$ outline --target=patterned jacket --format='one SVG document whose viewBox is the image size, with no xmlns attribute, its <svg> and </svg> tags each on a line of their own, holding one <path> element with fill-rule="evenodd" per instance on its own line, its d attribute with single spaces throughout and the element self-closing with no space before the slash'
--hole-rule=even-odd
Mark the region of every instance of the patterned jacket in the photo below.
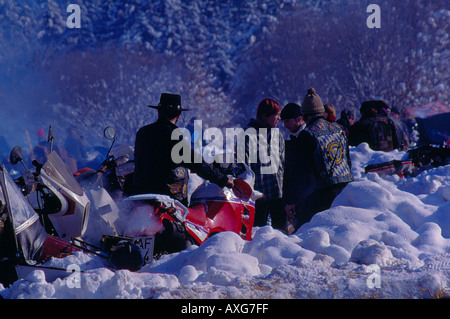
<svg viewBox="0 0 450 319">
<path fill-rule="evenodd" d="M 299 135 L 298 139 L 300 180 L 300 191 L 303 198 L 317 190 L 329 186 L 353 181 L 353 177 L 351 171 L 351 162 L 349 154 L 349 147 L 345 132 L 339 124 L 327 122 L 322 116 L 316 116 L 308 122 L 306 127 Z"/>
<path fill-rule="evenodd" d="M 281 133 L 278 128 L 270 129 L 255 119 L 251 119 L 246 130 L 248 133 L 248 128 L 254 128 L 256 131 L 256 140 L 254 144 L 246 143 L 246 161 L 255 174 L 255 183 L 254 188 L 264 194 L 263 200 L 268 200 L 282 198 L 283 194 L 283 177 L 285 157 L 285 142 Z M 257 149 L 257 161 L 248 161 L 248 154 L 256 147 Z M 265 151 L 268 156 L 264 157 L 271 160 L 267 162 L 263 159 Z M 268 134 L 264 136 L 260 133 L 264 132 L 264 128 Z M 276 149 L 271 149 L 273 144 Z M 271 141 L 273 137 L 275 140 Z"/>
</svg>

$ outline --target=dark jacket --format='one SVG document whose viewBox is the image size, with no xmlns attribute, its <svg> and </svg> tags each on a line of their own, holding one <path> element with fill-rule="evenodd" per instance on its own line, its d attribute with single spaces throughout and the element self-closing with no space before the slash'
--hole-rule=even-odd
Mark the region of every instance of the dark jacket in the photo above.
<svg viewBox="0 0 450 319">
<path fill-rule="evenodd" d="M 402 121 L 394 117 L 389 117 L 393 123 L 395 128 L 395 132 L 397 141 L 398 141 L 398 145 L 397 149 L 401 151 L 407 151 L 409 147 L 409 140 L 405 126 Z"/>
<path fill-rule="evenodd" d="M 348 137 L 349 133 L 349 130 L 351 126 L 350 121 L 346 118 L 341 118 L 337 120 L 336 123 L 341 125 L 342 126 L 347 137 Z"/>
<path fill-rule="evenodd" d="M 187 200 L 188 169 L 196 173 L 201 177 L 223 187 L 227 184 L 228 177 L 217 169 L 212 169 L 212 167 L 204 162 L 200 163 L 194 163 L 193 151 L 190 147 L 189 143 L 185 144 L 191 153 L 191 163 L 186 163 L 182 162 L 178 164 L 174 162 L 171 155 L 173 147 L 179 143 L 183 143 L 182 139 L 178 140 L 172 140 L 171 136 L 173 131 L 179 127 L 167 120 L 159 119 L 156 122 L 143 127 L 136 133 L 135 148 L 135 155 L 134 192 L 138 194 L 151 193 L 168 195 L 185 203 Z"/>
<path fill-rule="evenodd" d="M 383 151 L 388 152 L 399 148 L 399 144 L 398 139 L 395 133 L 395 126 L 391 119 L 383 115 L 375 115 L 371 116 L 364 116 L 350 128 L 349 137 L 349 142 L 351 146 L 356 146 L 364 142 L 368 143 L 368 144 L 372 150 Z"/>
<path fill-rule="evenodd" d="M 349 147 L 345 133 L 340 125 L 326 121 L 322 116 L 317 116 L 308 121 L 305 129 L 299 134 L 297 142 L 297 147 L 299 151 L 298 158 L 299 193 L 304 198 L 321 189 L 335 185 L 348 183 L 353 180 L 351 169 L 351 162 L 349 152 Z"/>
<path fill-rule="evenodd" d="M 300 152 L 301 152 L 298 145 L 298 136 L 291 135 L 290 139 L 285 141 L 285 164 L 283 182 L 283 195 L 284 199 L 287 204 L 297 204 L 301 197 L 298 190 L 298 185 L 301 178 L 299 175 L 300 171 L 298 168 Z"/>
</svg>

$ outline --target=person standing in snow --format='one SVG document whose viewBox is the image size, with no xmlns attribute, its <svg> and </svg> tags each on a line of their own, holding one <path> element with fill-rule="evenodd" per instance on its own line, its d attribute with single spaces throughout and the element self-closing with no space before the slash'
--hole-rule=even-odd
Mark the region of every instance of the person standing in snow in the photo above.
<svg viewBox="0 0 450 319">
<path fill-rule="evenodd" d="M 285 128 L 290 132 L 290 136 L 285 142 L 285 164 L 283 182 L 283 196 L 287 218 L 287 230 L 288 234 L 293 233 L 290 229 L 295 217 L 296 205 L 298 208 L 298 201 L 301 197 L 297 184 L 299 180 L 297 167 L 299 152 L 297 141 L 298 136 L 306 125 L 299 105 L 295 103 L 286 104 L 281 113 L 281 119 L 283 122 Z"/>
<path fill-rule="evenodd" d="M 175 145 L 183 141 L 182 137 L 178 140 L 172 140 L 172 133 L 178 128 L 176 124 L 182 112 L 190 109 L 181 108 L 181 98 L 179 94 L 162 93 L 160 97 L 160 102 L 158 106 L 148 106 L 158 110 L 158 118 L 156 122 L 145 126 L 139 129 L 136 135 L 135 144 L 135 169 L 133 185 L 134 194 L 152 193 L 168 195 L 184 204 L 187 204 L 187 197 L 188 169 L 196 173 L 201 177 L 208 180 L 222 187 L 228 186 L 230 189 L 233 185 L 233 179 L 228 177 L 218 169 L 214 169 L 209 165 L 204 162 L 198 163 L 194 163 L 193 158 L 193 150 L 188 142 L 185 149 L 191 150 L 191 162 L 175 163 L 172 157 L 172 150 Z"/>
<path fill-rule="evenodd" d="M 301 202 L 300 207 L 296 207 L 296 230 L 305 223 L 310 221 L 315 214 L 329 208 L 337 195 L 342 191 L 349 182 L 353 181 L 353 177 L 351 171 L 351 163 L 348 142 L 343 128 L 338 124 L 325 120 L 324 115 L 325 109 L 321 100 L 320 96 L 316 93 L 314 88 L 309 88 L 302 104 L 302 111 L 306 122 L 306 126 L 300 133 L 298 137 L 298 146 L 300 150 L 298 164 L 298 185 L 301 196 Z"/>
<path fill-rule="evenodd" d="M 279 103 L 273 99 L 269 98 L 265 98 L 258 104 L 256 119 L 252 118 L 248 124 L 247 129 L 252 128 L 256 130 L 258 143 L 251 145 L 246 142 L 246 151 L 248 163 L 250 167 L 255 174 L 255 183 L 254 188 L 264 194 L 263 198 L 256 200 L 255 207 L 255 226 L 265 226 L 268 221 L 268 216 L 270 215 L 272 227 L 278 229 L 284 229 L 286 218 L 282 196 L 283 181 L 284 161 L 284 139 L 276 127 L 280 119 L 281 107 Z M 273 154 L 270 159 L 270 162 L 264 163 L 261 160 L 261 151 L 259 148 L 262 137 L 267 141 L 267 150 L 268 154 Z M 256 162 L 249 161 L 249 153 L 257 150 L 250 150 L 250 147 L 258 147 L 258 154 Z M 268 135 L 260 136 L 261 129 L 266 129 Z M 274 164 L 272 160 L 276 161 L 274 173 L 272 169 L 266 170 Z M 279 141 L 271 140 L 275 135 Z M 276 149 L 270 149 L 273 144 Z"/>
</svg>

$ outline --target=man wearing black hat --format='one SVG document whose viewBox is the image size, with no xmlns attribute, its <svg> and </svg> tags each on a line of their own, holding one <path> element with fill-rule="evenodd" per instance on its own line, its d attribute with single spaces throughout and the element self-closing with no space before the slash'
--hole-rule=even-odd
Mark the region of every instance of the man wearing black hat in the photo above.
<svg viewBox="0 0 450 319">
<path fill-rule="evenodd" d="M 188 168 L 202 177 L 222 187 L 233 187 L 233 180 L 217 169 L 212 169 L 207 163 L 194 163 L 194 159 L 187 163 L 183 162 L 179 163 L 175 163 L 172 157 L 172 150 L 175 145 L 182 142 L 182 138 L 176 140 L 172 140 L 172 132 L 178 128 L 176 124 L 182 112 L 190 110 L 181 107 L 181 98 L 179 94 L 161 93 L 160 102 L 158 106 L 148 106 L 158 110 L 158 118 L 156 122 L 145 126 L 139 129 L 136 135 L 135 146 L 135 162 L 134 185 L 134 193 L 140 194 L 147 193 L 151 193 L 168 195 L 178 200 L 184 204 L 187 204 L 187 198 Z M 189 144 L 183 150 L 187 149 L 191 151 L 191 159 L 195 158 Z"/>
<path fill-rule="evenodd" d="M 299 199 L 297 185 L 299 180 L 299 176 L 297 176 L 299 171 L 297 167 L 299 150 L 297 140 L 299 133 L 303 130 L 306 125 L 299 105 L 295 103 L 287 103 L 281 112 L 280 116 L 285 128 L 290 132 L 290 136 L 285 142 L 285 167 L 283 181 L 283 190 L 285 205 L 286 203 L 285 209 L 288 220 L 288 226 L 292 223 L 295 216 L 296 199 Z"/>
</svg>

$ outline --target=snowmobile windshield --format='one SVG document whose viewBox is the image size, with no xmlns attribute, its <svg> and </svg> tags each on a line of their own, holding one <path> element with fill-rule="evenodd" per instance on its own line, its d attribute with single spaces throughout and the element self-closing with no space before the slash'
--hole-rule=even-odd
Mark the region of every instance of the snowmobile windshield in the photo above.
<svg viewBox="0 0 450 319">
<path fill-rule="evenodd" d="M 1 242 L 2 240 L 5 227 L 5 223 L 7 219 L 8 216 L 6 206 L 6 200 L 5 198 L 3 189 L 0 186 L 0 251 L 2 251 L 1 247 L 3 243 Z M 0 257 L 1 259 L 1 254 Z"/>
<path fill-rule="evenodd" d="M 12 222 L 15 239 L 12 241 L 16 243 L 14 249 L 21 251 L 25 261 L 29 264 L 34 264 L 39 257 L 48 235 L 46 234 L 45 230 L 39 222 L 39 216 L 32 208 L 6 170 L 2 168 L 0 171 L 2 202 L 4 199 L 5 207 L 5 211 L 8 211 L 10 219 Z"/>
<path fill-rule="evenodd" d="M 39 219 L 38 214 L 34 211 L 8 173 L 3 173 L 9 203 L 5 203 L 10 206 L 15 233 L 17 235 L 21 233 Z"/>
<path fill-rule="evenodd" d="M 0 186 L 0 224 L 1 222 L 1 218 L 2 214 L 5 210 L 6 201 L 3 193 L 3 190 Z"/>
<path fill-rule="evenodd" d="M 81 196 L 83 195 L 83 190 L 72 174 L 69 171 L 67 167 L 63 161 L 56 152 L 52 151 L 47 157 L 47 161 L 44 165 L 43 168 L 48 175 L 48 176 L 52 178 L 78 195 Z"/>
</svg>

